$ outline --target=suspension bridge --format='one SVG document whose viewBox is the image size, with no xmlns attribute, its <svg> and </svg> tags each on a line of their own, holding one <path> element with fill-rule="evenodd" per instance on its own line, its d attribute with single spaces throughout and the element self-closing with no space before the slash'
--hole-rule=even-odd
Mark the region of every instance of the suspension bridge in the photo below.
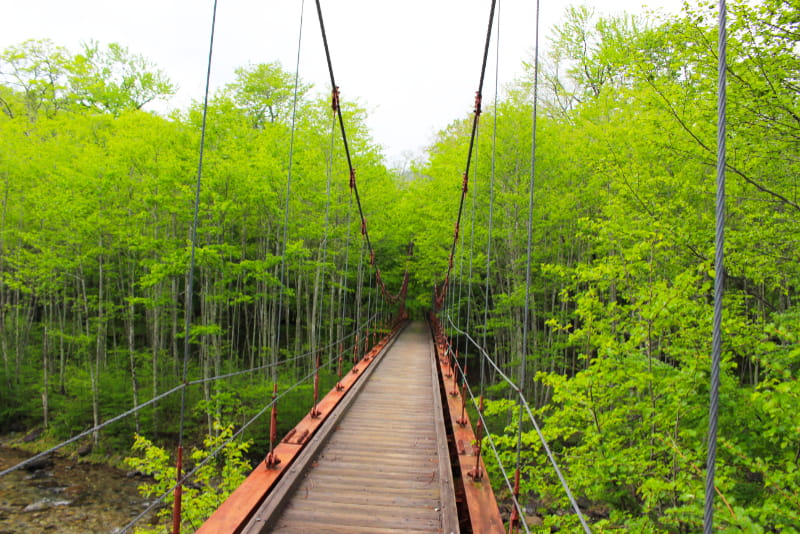
<svg viewBox="0 0 800 534">
<path fill-rule="evenodd" d="M 119 532 L 131 531 L 148 514 L 172 499 L 172 533 L 181 532 L 181 490 L 198 470 L 256 421 L 270 414 L 269 451 L 248 477 L 198 530 L 202 534 L 279 532 L 284 533 L 471 533 L 530 532 L 520 491 L 520 458 L 523 423 L 534 428 L 584 532 L 591 530 L 541 432 L 521 387 L 525 382 L 525 358 L 520 367 L 519 384 L 506 375 L 483 346 L 446 315 L 456 297 L 451 289 L 454 259 L 461 232 L 461 219 L 469 189 L 470 169 L 482 106 L 483 87 L 497 0 L 492 0 L 478 87 L 474 103 L 471 135 L 446 272 L 433 292 L 431 312 L 425 321 L 410 321 L 404 306 L 410 275 L 406 271 L 400 291 L 392 295 L 385 286 L 364 213 L 348 141 L 320 3 L 315 0 L 330 76 L 332 110 L 340 131 L 349 170 L 349 185 L 357 210 L 372 283 L 382 303 L 367 301 L 367 319 L 332 345 L 339 350 L 338 360 L 320 363 L 319 350 L 265 366 L 191 381 L 187 379 L 190 334 L 185 339 L 183 383 L 62 443 L 0 473 L 5 476 L 174 394 L 182 395 L 176 483 Z M 207 458 L 184 470 L 183 456 L 186 389 L 246 373 L 278 368 L 304 357 L 317 358 L 311 372 L 281 392 L 276 384 L 271 401 Z M 507 383 L 519 407 L 516 466 L 505 466 L 485 426 L 482 391 L 475 395 L 467 379 L 466 359 L 461 359 L 452 339 L 457 335 L 480 360 L 482 369 L 489 365 Z M 313 380 L 314 396 L 310 412 L 285 436 L 276 435 L 280 399 L 297 386 Z M 705 532 L 711 532 L 714 491 L 715 423 L 719 374 L 719 324 L 716 310 L 715 321 Z M 204 142 L 200 142 L 191 256 L 187 279 L 187 306 L 191 306 Z M 501 511 L 483 460 L 491 453 L 503 476 L 499 484 L 507 489 Z M 284 252 L 286 246 L 298 81 L 295 77 L 295 106 L 293 110 L 284 225 Z M 532 169 L 535 168 L 539 22 L 536 28 Z M 319 391 L 319 372 L 324 365 L 336 370 L 337 383 L 326 395 Z M 209 82 L 217 3 L 214 4 L 201 139 L 205 138 Z M 722 223 L 718 227 L 717 272 L 722 272 Z M 724 169 L 724 112 L 718 165 Z M 724 0 L 720 12 L 720 46 L 724 48 Z M 531 236 L 528 221 L 528 287 L 530 283 Z M 720 85 L 724 86 L 724 51 L 721 47 Z M 718 302 L 722 300 L 722 276 L 716 278 Z M 191 309 L 186 312 L 185 332 L 191 332 Z M 533 175 L 532 171 L 529 214 L 533 214 Z M 352 352 L 352 366 L 345 372 L 343 362 Z M 487 280 L 492 249 L 487 250 Z M 281 263 L 280 284 L 287 285 Z M 529 316 L 527 290 L 524 316 Z"/>
</svg>

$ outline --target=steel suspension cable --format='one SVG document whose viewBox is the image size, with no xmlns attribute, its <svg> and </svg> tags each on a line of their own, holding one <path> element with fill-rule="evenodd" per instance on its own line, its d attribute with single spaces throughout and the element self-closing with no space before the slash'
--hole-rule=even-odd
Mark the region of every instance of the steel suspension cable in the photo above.
<svg viewBox="0 0 800 534">
<path fill-rule="evenodd" d="M 458 262 L 459 266 L 458 277 L 458 293 L 456 298 L 454 295 L 454 303 L 456 306 L 455 312 L 456 316 L 456 323 L 461 327 L 462 299 L 464 264 L 465 245 L 463 239 L 459 241 L 458 250 Z"/>
<path fill-rule="evenodd" d="M 475 144 L 479 119 L 481 113 L 482 95 L 493 24 L 496 5 L 497 0 L 492 0 L 488 22 L 478 89 L 476 93 L 473 119 L 465 169 L 463 176 L 463 183 L 458 212 L 456 220 L 452 245 L 451 244 L 447 271 L 444 284 L 442 290 L 448 293 L 448 287 L 453 266 L 453 262 L 455 251 L 459 238 L 460 226 L 465 198 L 468 191 L 469 173 L 472 160 L 473 148 Z"/>
<path fill-rule="evenodd" d="M 207 125 L 207 117 L 214 38 L 216 23 L 217 0 L 215 0 L 213 6 L 205 88 L 198 161 L 196 177 L 192 227 L 190 231 L 190 261 L 187 278 L 185 311 L 184 316 L 184 336 L 182 379 L 182 383 L 186 384 L 188 373 L 188 364 L 190 348 L 191 328 L 191 320 L 193 313 L 194 281 L 194 274 L 196 262 L 197 234 L 202 173 Z M 185 387 L 182 391 L 179 427 L 179 449 L 183 444 L 185 405 Z"/>
<path fill-rule="evenodd" d="M 294 144 L 295 140 L 297 107 L 299 88 L 299 72 L 302 43 L 302 36 L 305 0 L 301 0 L 300 20 L 299 24 L 295 74 L 293 93 L 293 98 L 288 165 L 283 231 L 281 255 L 280 280 L 279 296 L 277 312 L 278 324 L 277 323 L 276 341 L 272 358 L 277 361 L 281 340 L 281 319 L 283 304 L 283 296 L 285 285 L 285 273 L 290 207 L 291 187 L 293 167 Z M 273 368 L 272 377 L 272 382 L 277 384 L 277 368 Z"/>
<path fill-rule="evenodd" d="M 501 34 L 500 29 L 501 18 L 500 5 L 498 1 L 497 13 L 495 83 L 494 91 L 492 145 L 491 167 L 489 189 L 489 207 L 487 237 L 485 294 L 484 305 L 484 322 L 482 343 L 484 350 L 487 350 L 488 318 L 490 287 L 492 245 L 495 177 L 496 169 L 497 137 L 497 121 L 499 90 L 500 39 Z M 481 357 L 480 364 L 480 392 L 482 397 L 485 390 L 485 360 Z"/>
<path fill-rule="evenodd" d="M 476 207 L 478 192 L 478 170 L 477 172 L 478 152 L 479 148 L 476 146 L 476 165 L 474 169 L 472 203 L 470 219 L 471 219 L 470 241 L 469 250 L 469 265 L 467 283 L 467 305 L 465 330 L 470 331 L 470 324 L 473 294 L 472 289 L 473 263 L 474 254 L 475 232 Z M 465 340 L 465 355 L 467 352 L 467 344 Z"/>
<path fill-rule="evenodd" d="M 191 340 L 191 322 L 193 314 L 194 286 L 194 274 L 196 262 L 197 234 L 202 173 L 208 110 L 209 93 L 217 8 L 217 0 L 214 0 L 210 35 L 200 139 L 192 224 L 190 232 L 190 259 L 186 285 L 184 311 L 184 337 L 182 379 L 184 386 L 181 390 L 176 476 L 178 480 L 173 507 L 173 534 L 180 532 L 181 510 L 181 486 L 180 482 L 182 466 L 183 445 L 186 399 L 186 386 L 188 375 L 188 364 Z"/>
<path fill-rule="evenodd" d="M 159 506 L 162 501 L 184 484 L 190 479 L 205 465 L 213 459 L 228 445 L 236 439 L 248 428 L 279 400 L 304 383 L 314 376 L 313 371 L 297 381 L 274 398 L 225 441 L 212 450 L 207 457 L 196 464 L 193 469 L 181 476 L 179 481 L 159 496 L 152 501 L 150 505 L 141 512 L 127 524 L 119 530 L 120 534 L 127 532 L 149 513 Z"/>
<path fill-rule="evenodd" d="M 466 332 L 461 331 L 454 326 L 457 333 L 466 337 L 467 340 L 473 344 L 481 355 L 486 360 L 495 368 L 497 372 L 516 394 L 519 399 L 521 409 L 524 409 L 536 431 L 548 459 L 553 467 L 562 486 L 573 508 L 580 520 L 586 532 L 590 532 L 577 503 L 572 493 L 566 480 L 563 475 L 553 454 L 535 418 L 528 402 L 524 395 L 524 391 L 507 376 L 493 360 L 485 349 L 484 349 Z M 448 319 L 452 325 L 452 319 L 448 316 Z M 470 391 L 470 394 L 474 402 L 474 397 Z"/>
<path fill-rule="evenodd" d="M 334 145 L 334 138 L 335 124 L 332 120 L 331 129 L 330 142 L 326 173 L 326 199 L 324 219 L 323 246 L 323 251 L 321 269 L 321 285 L 320 294 L 324 295 L 325 279 L 327 274 L 326 270 L 329 230 L 329 216 L 331 197 L 331 185 Z M 321 298 L 318 311 L 317 324 L 317 335 L 315 339 L 315 344 L 317 344 L 322 331 L 322 320 L 324 304 L 324 298 Z"/>
<path fill-rule="evenodd" d="M 538 113 L 539 50 L 540 10 L 540 0 L 536 0 L 535 42 L 534 49 L 534 69 L 532 127 L 531 160 L 527 230 L 526 267 L 525 294 L 524 302 L 522 348 L 519 387 L 524 396 L 526 381 L 526 368 L 528 353 L 528 328 L 530 309 L 530 298 L 534 202 L 536 163 Z M 519 405 L 518 430 L 516 452 L 517 476 L 519 476 L 521 461 L 522 431 L 523 425 L 523 403 Z M 567 489 L 568 496 L 586 534 L 591 532 L 578 506 L 566 484 L 557 465 L 553 462 L 556 471 Z M 551 458 L 549 448 L 531 411 L 528 408 L 528 413 L 540 439 Z"/>
<path fill-rule="evenodd" d="M 320 0 L 316 0 L 316 5 L 331 85 L 334 102 L 334 110 L 337 115 L 346 157 L 350 178 L 350 186 L 356 201 L 361 222 L 361 230 L 363 238 L 366 243 L 370 259 L 370 264 L 376 272 L 380 271 L 375 254 L 375 251 L 370 240 L 369 233 L 356 178 L 356 171 L 353 165 L 339 98 L 339 89 L 336 83 L 334 73 L 324 20 L 321 8 Z M 376 283 L 381 285 L 381 292 L 385 292 L 385 288 L 381 280 Z"/>
<path fill-rule="evenodd" d="M 726 0 L 719 0 L 718 31 L 718 77 L 717 100 L 717 146 L 716 181 L 714 308 L 712 332 L 712 359 L 710 383 L 709 428 L 708 433 L 707 474 L 705 484 L 704 534 L 712 534 L 713 528 L 714 496 L 719 402 L 720 372 L 722 345 L 722 323 L 725 273 L 724 268 L 725 193 L 726 131 L 726 106 L 727 102 L 726 81 L 727 59 Z"/>
<path fill-rule="evenodd" d="M 243 370 L 210 377 L 201 378 L 182 383 L 138 405 L 80 433 L 58 444 L 0 472 L 0 477 L 20 469 L 65 447 L 80 440 L 85 437 L 123 419 L 141 411 L 145 408 L 178 392 L 187 387 L 234 377 L 266 369 L 270 369 L 275 366 L 279 367 L 288 363 L 292 363 L 306 358 L 310 353 L 306 352 L 284 360 Z M 327 350 L 342 343 L 355 335 L 354 331 L 328 344 L 323 350 Z"/>
<path fill-rule="evenodd" d="M 340 294 L 340 307 L 341 309 L 340 332 L 344 333 L 348 295 L 347 297 L 348 287 L 349 265 L 349 254 L 351 235 L 351 217 L 353 198 L 351 194 L 349 206 L 347 213 L 345 226 L 347 229 L 345 244 L 345 257 L 344 261 L 345 271 L 343 277 L 343 288 Z M 357 324 L 353 326 L 356 328 Z"/>
</svg>

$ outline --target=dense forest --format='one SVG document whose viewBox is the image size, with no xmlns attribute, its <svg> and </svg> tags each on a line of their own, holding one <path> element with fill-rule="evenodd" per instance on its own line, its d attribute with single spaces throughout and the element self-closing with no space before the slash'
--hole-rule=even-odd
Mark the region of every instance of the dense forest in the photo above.
<svg viewBox="0 0 800 534">
<path fill-rule="evenodd" d="M 716 6 L 702 2 L 673 17 L 604 16 L 583 7 L 569 7 L 548 42 L 539 74 L 536 168 L 530 181 L 534 66 L 484 107 L 447 305 L 440 315 L 469 360 L 470 378 L 479 383 L 480 357 L 456 328 L 468 331 L 513 379 L 523 361 L 528 379 L 522 386 L 575 494 L 597 530 L 696 533 L 702 526 L 714 276 L 714 170 L 716 143 Z M 0 427 L 5 431 L 42 427 L 52 439 L 66 438 L 181 383 L 186 287 L 202 105 L 161 117 L 145 110 L 148 103 L 175 91 L 166 73 L 122 46 L 91 43 L 75 54 L 47 41 L 31 41 L 6 49 L 0 57 L 0 381 Z M 189 376 L 208 377 L 263 366 L 261 371 L 201 385 L 192 395 L 194 439 L 220 432 L 214 418 L 236 422 L 259 410 L 271 392 L 272 379 L 289 385 L 313 366 L 313 357 L 299 358 L 275 375 L 269 365 L 324 348 L 323 361 L 335 361 L 338 342 L 356 329 L 383 327 L 396 310 L 381 299 L 351 193 L 346 162 L 327 98 L 301 82 L 293 130 L 294 74 L 275 63 L 246 66 L 210 100 L 200 201 Z M 724 333 L 716 519 L 723 532 L 800 532 L 800 329 L 798 305 L 800 230 L 800 10 L 795 1 L 737 1 L 729 6 L 727 211 Z M 470 117 L 455 118 L 408 173 L 389 168 L 365 125 L 365 111 L 344 101 L 344 113 L 375 259 L 388 290 L 398 291 L 406 267 L 410 273 L 408 309 L 421 318 L 446 273 L 469 139 Z M 578 523 L 533 431 L 523 428 L 523 493 L 531 511 L 567 532 Z M 486 368 L 486 417 L 500 457 L 513 466 L 516 447 L 516 404 L 509 386 Z M 135 432 L 166 442 L 175 434 L 176 399 L 169 398 L 95 437 L 100 447 L 130 447 Z M 529 187 L 534 187 L 533 244 L 529 316 L 524 315 Z M 498 495 L 506 493 L 493 458 L 487 455 Z M 264 446 L 264 427 L 248 436 Z"/>
</svg>

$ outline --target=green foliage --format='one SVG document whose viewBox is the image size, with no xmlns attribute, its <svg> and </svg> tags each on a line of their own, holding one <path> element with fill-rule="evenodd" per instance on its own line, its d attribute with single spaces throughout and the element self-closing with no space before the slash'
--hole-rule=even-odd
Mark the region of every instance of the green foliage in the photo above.
<svg viewBox="0 0 800 534">
<path fill-rule="evenodd" d="M 523 367 L 527 378 L 521 385 L 568 480 L 597 530 L 686 533 L 701 529 L 713 281 L 716 34 L 714 7 L 704 2 L 675 17 L 604 16 L 584 7 L 570 7 L 553 35 L 541 75 L 530 273 L 526 272 L 528 204 L 531 170 L 532 67 L 494 103 L 485 103 L 455 255 L 448 314 L 490 351 L 505 374 L 517 380 Z M 148 100 L 168 95 L 172 86 L 154 66 L 117 45 L 88 45 L 78 56 L 47 41 L 30 41 L 0 54 L 0 351 L 0 424 L 38 424 L 47 398 L 51 431 L 65 436 L 180 383 L 186 274 L 201 106 L 163 118 L 140 111 Z M 312 99 L 301 81 L 288 227 L 283 227 L 294 76 L 275 62 L 238 68 L 235 80 L 209 103 L 189 365 L 190 379 L 268 365 L 344 336 L 370 303 L 359 221 L 352 211 L 343 149 L 329 144 L 335 123 L 325 99 Z M 728 170 L 723 371 L 716 518 L 721 531 L 797 532 L 800 486 L 798 286 L 800 202 L 797 198 L 800 73 L 797 7 L 778 0 L 729 3 Z M 391 291 L 410 266 L 409 308 L 425 311 L 447 267 L 468 147 L 469 117 L 455 118 L 401 182 L 388 171 L 365 126 L 365 111 L 347 102 L 343 107 L 376 260 Z M 221 433 L 213 419 L 244 421 L 269 400 L 271 379 L 283 390 L 311 370 L 310 358 L 266 375 L 243 376 L 189 390 L 191 436 Z M 577 525 L 530 422 L 523 422 L 523 491 L 549 524 L 567 530 Z M 517 409 L 510 387 L 490 368 L 486 417 L 505 466 L 516 461 Z M 172 398 L 144 412 L 135 424 L 167 439 L 179 406 Z M 308 410 L 312 387 L 304 384 L 283 398 L 279 407 L 281 430 Z M 110 443 L 134 431 L 125 425 L 107 433 Z M 264 425 L 250 431 L 257 442 L 266 440 Z M 402 252 L 413 239 L 416 255 L 407 260 Z M 337 357 L 335 348 L 320 356 L 327 362 Z M 487 455 L 495 483 L 500 470 Z M 496 118 L 497 135 L 485 135 Z"/>
<path fill-rule="evenodd" d="M 243 481 L 251 469 L 246 454 L 252 442 L 245 442 L 234 440 L 227 443 L 233 435 L 233 425 L 224 426 L 215 422 L 214 429 L 217 435 L 205 437 L 202 448 L 193 448 L 189 457 L 190 461 L 185 464 L 184 472 L 205 461 L 221 446 L 219 453 L 197 470 L 192 478 L 182 487 L 182 529 L 196 530 Z M 153 482 L 146 482 L 139 486 L 140 494 L 146 497 L 159 497 L 171 489 L 176 484 L 176 468 L 173 460 L 167 451 L 155 445 L 144 436 L 137 434 L 134 439 L 133 449 L 139 456 L 125 458 L 125 462 L 131 468 L 139 471 L 153 478 Z M 164 521 L 160 527 L 138 527 L 136 532 L 153 534 L 170 532 L 172 507 L 166 506 L 158 511 L 158 517 Z M 172 503 L 172 492 L 164 498 L 165 505 Z"/>
<path fill-rule="evenodd" d="M 672 18 L 600 15 L 585 7 L 570 7 L 552 37 L 539 81 L 540 111 L 537 138 L 530 289 L 525 295 L 533 67 L 496 105 L 483 110 L 482 127 L 497 119 L 497 141 L 482 132 L 473 162 L 477 169 L 469 184 L 478 209 L 465 211 L 452 286 L 457 294 L 446 313 L 478 335 L 485 329 L 488 349 L 504 372 L 516 380 L 522 363 L 533 380 L 522 384 L 569 483 L 597 529 L 642 532 L 696 532 L 702 528 L 713 280 L 716 35 L 715 6 L 704 3 Z M 729 2 L 728 192 L 723 366 L 716 523 L 723 531 L 797 531 L 797 460 L 800 447 L 796 421 L 798 356 L 797 320 L 797 201 L 797 94 L 797 16 L 786 2 Z M 405 202 L 431 219 L 418 228 L 419 276 L 432 286 L 445 270 L 457 196 L 466 149 L 465 123 L 460 120 L 441 132 Z M 523 426 L 523 492 L 549 525 L 569 530 L 578 523 L 528 421 Z M 508 386 L 488 386 L 487 419 L 505 466 L 516 463 L 517 408 Z M 489 244 L 493 255 L 489 280 L 470 269 Z M 489 178 L 494 175 L 492 234 L 488 235 Z M 532 307 L 528 318 L 521 311 L 527 295 Z M 500 480 L 498 466 L 489 465 L 495 484 Z M 527 322 L 529 336 L 522 340 L 523 322 Z M 473 221 L 478 231 L 465 236 Z M 482 290 L 490 285 L 488 303 Z M 435 195 L 444 199 L 431 207 Z"/>
</svg>

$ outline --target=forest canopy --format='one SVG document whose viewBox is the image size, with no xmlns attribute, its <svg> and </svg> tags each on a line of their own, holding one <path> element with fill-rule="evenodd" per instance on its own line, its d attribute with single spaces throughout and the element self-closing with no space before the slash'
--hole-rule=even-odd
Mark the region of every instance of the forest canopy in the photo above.
<svg viewBox="0 0 800 534">
<path fill-rule="evenodd" d="M 696 532 L 702 526 L 714 272 L 714 192 L 716 137 L 716 7 L 702 2 L 675 16 L 602 15 L 584 7 L 568 7 L 541 57 L 535 173 L 530 182 L 534 65 L 495 99 L 486 98 L 443 323 L 469 331 L 512 379 L 524 364 L 529 378 L 522 386 L 574 492 L 597 530 L 622 528 L 638 532 Z M 0 54 L 0 426 L 6 430 L 43 426 L 63 438 L 153 397 L 180 382 L 185 291 L 201 117 L 199 103 L 165 118 L 142 108 L 175 92 L 166 72 L 121 46 L 89 43 L 76 55 L 48 41 L 27 41 Z M 191 364 L 192 377 L 209 377 L 273 362 L 332 344 L 377 313 L 386 319 L 394 311 L 378 297 L 351 197 L 348 172 L 328 103 L 301 80 L 291 173 L 288 169 L 294 75 L 276 62 L 245 66 L 210 101 L 200 207 Z M 795 2 L 738 0 L 729 4 L 727 209 L 724 331 L 716 516 L 724 531 L 799 532 L 800 504 L 800 311 L 796 301 L 800 278 L 800 14 Z M 470 117 L 456 117 L 406 175 L 389 168 L 366 127 L 364 109 L 342 102 L 370 235 L 386 286 L 395 292 L 410 267 L 409 308 L 421 316 L 444 280 L 462 181 Z M 578 523 L 532 429 L 524 428 L 523 494 L 545 524 L 568 529 Z M 267 374 L 202 387 L 191 400 L 202 406 L 191 429 L 199 442 L 220 413 L 256 413 L 273 379 Z M 485 368 L 486 418 L 501 459 L 514 465 L 517 408 L 507 384 Z M 102 436 L 108 446 L 129 447 L 135 431 L 166 439 L 174 434 L 175 401 L 165 401 Z M 524 315 L 529 187 L 534 189 L 530 314 Z M 479 382 L 480 354 L 451 326 L 452 341 L 468 355 L 471 381 Z M 282 370 L 278 380 L 291 381 L 312 364 L 308 358 Z M 493 483 L 502 497 L 498 467 L 492 465 Z M 287 179 L 292 178 L 285 230 Z"/>
</svg>

